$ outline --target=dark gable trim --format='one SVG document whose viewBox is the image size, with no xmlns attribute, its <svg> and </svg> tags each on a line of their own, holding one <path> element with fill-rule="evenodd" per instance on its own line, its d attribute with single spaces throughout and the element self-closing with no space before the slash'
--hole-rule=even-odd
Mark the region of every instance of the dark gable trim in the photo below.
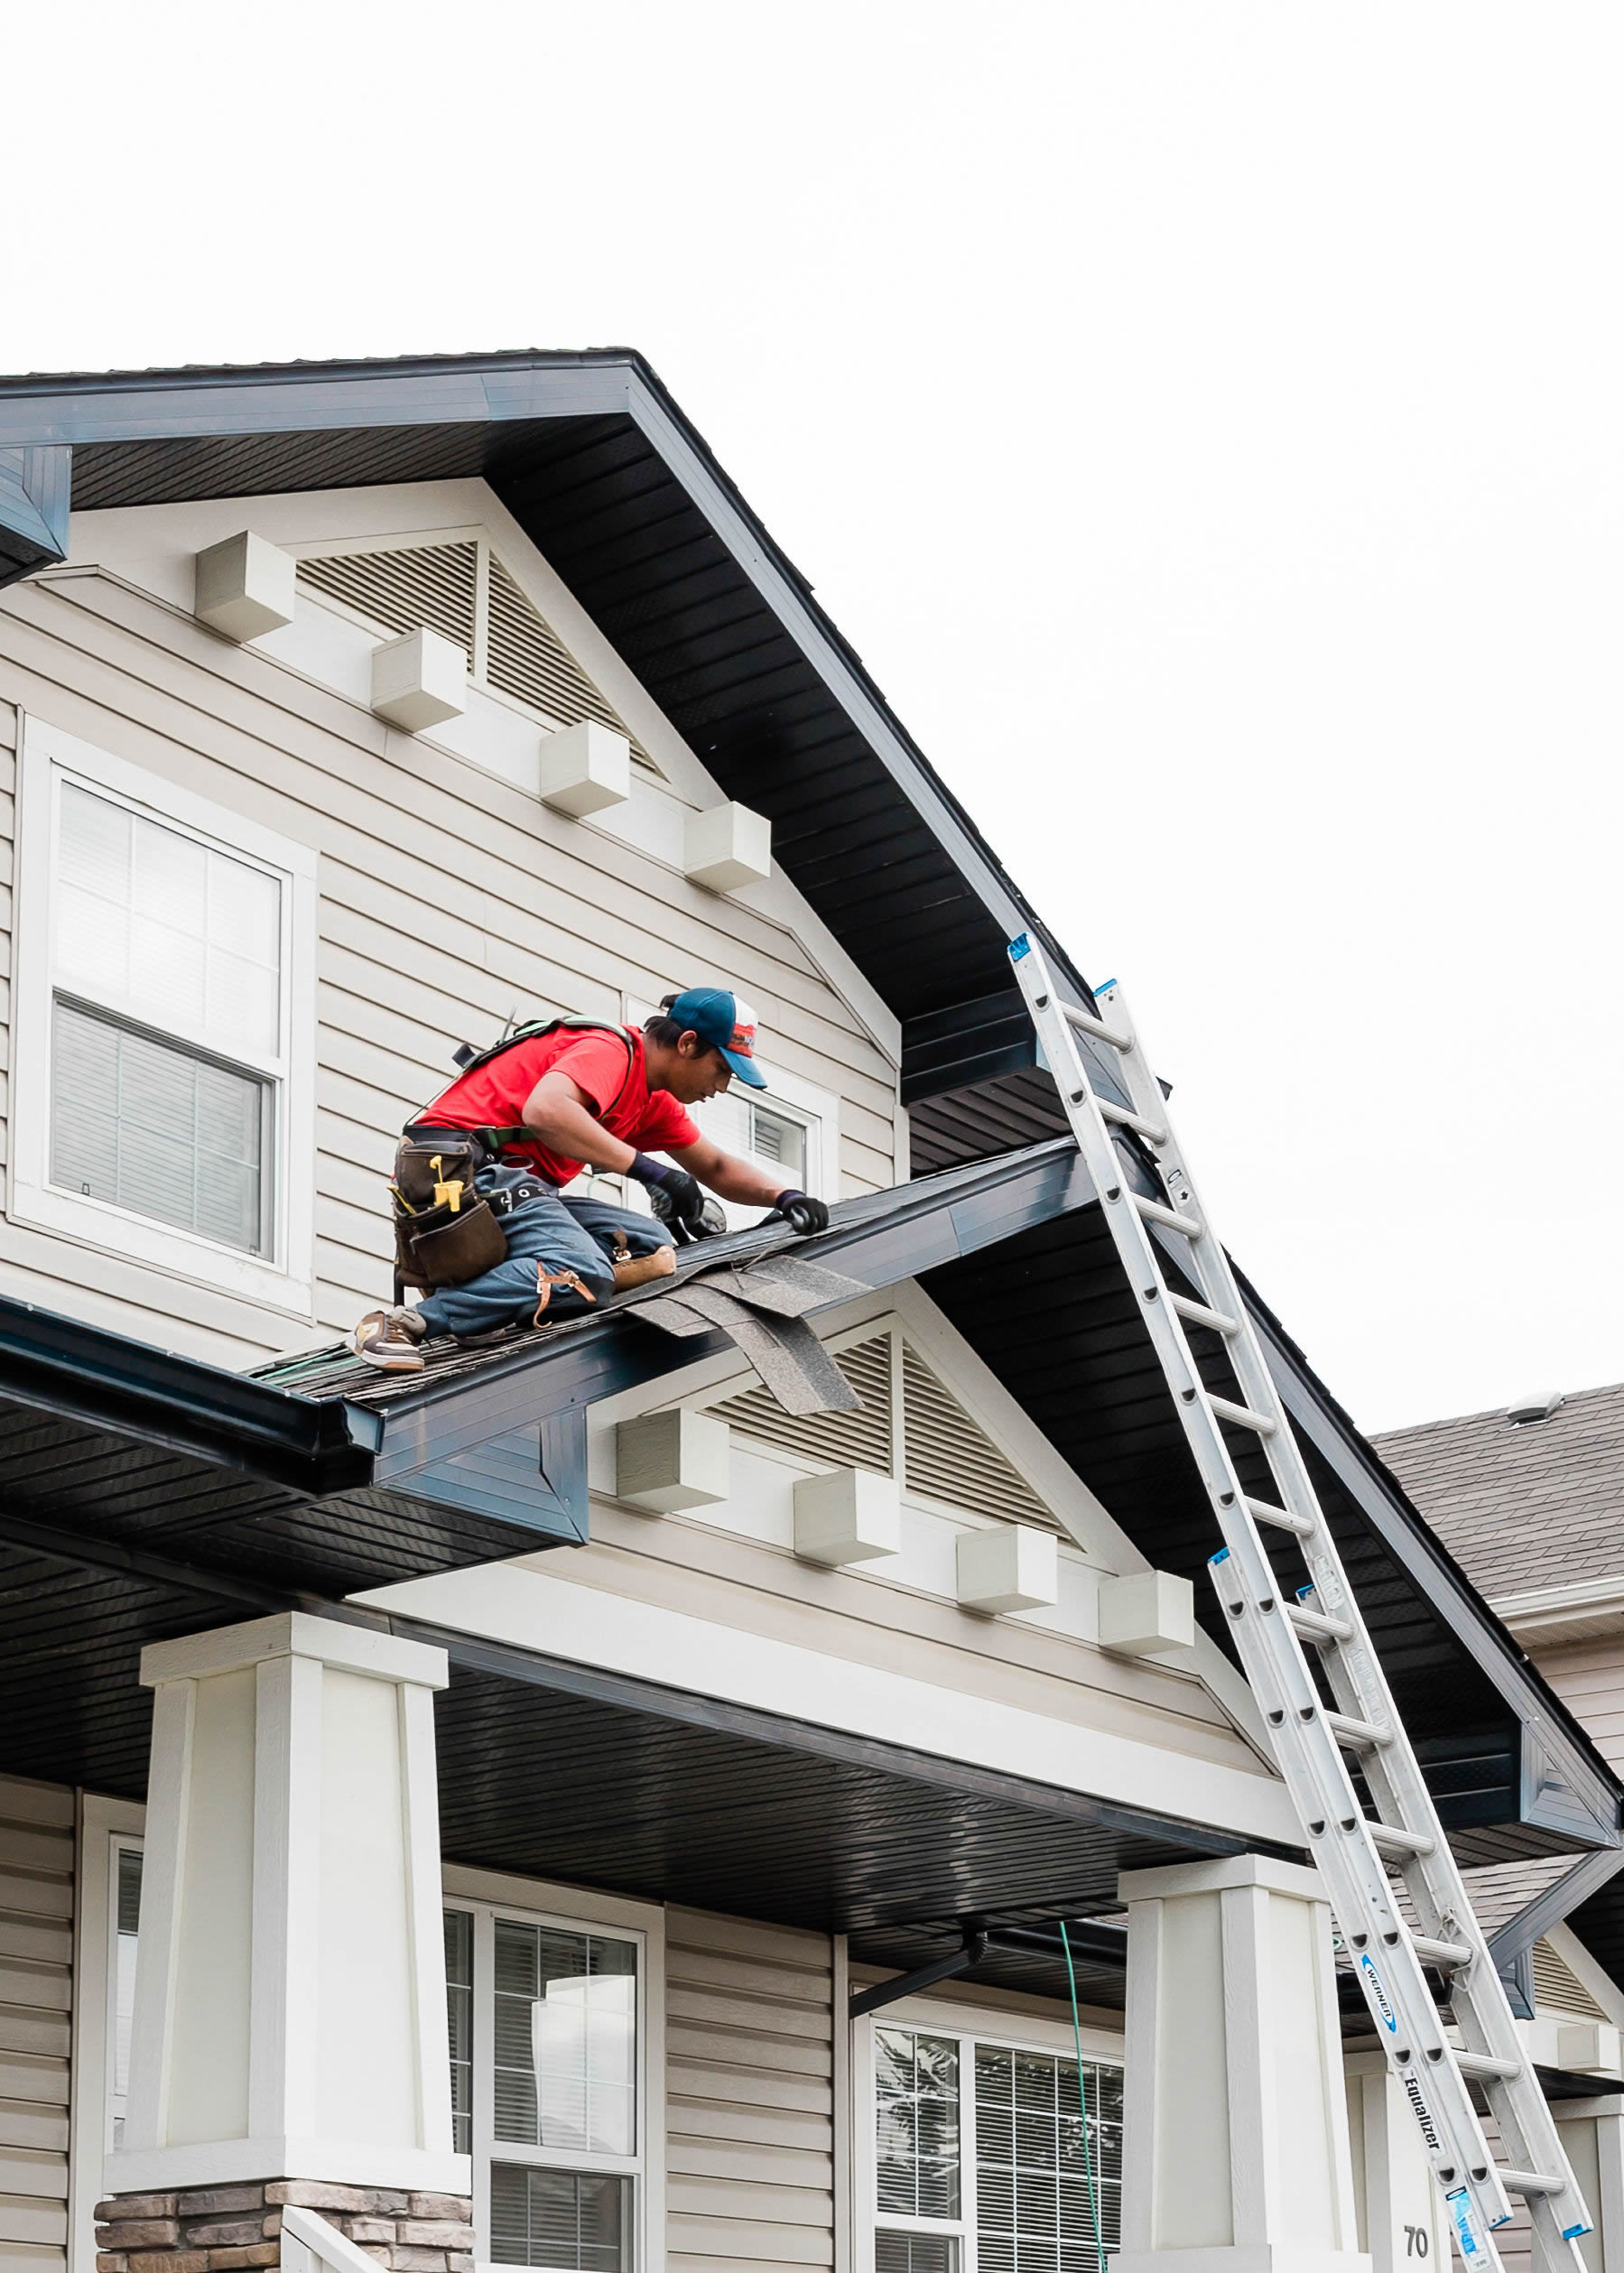
<svg viewBox="0 0 1624 2273">
<path fill-rule="evenodd" d="M 61 561 L 67 551 L 71 450 L 62 446 L 13 446 L 0 449 L 0 588 Z"/>
</svg>

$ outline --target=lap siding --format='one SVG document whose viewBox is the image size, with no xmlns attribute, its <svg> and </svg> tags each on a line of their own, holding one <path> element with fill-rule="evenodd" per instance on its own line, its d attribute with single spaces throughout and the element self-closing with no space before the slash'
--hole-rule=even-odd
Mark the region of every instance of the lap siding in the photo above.
<svg viewBox="0 0 1624 2273">
<path fill-rule="evenodd" d="M 648 999 L 686 978 L 714 975 L 756 1003 L 766 1054 L 842 1099 L 841 1192 L 882 1188 L 896 1180 L 895 1076 L 883 1053 L 793 932 L 749 904 L 710 895 L 603 831 L 562 819 L 498 777 L 392 730 L 337 696 L 206 635 L 186 618 L 107 577 L 15 586 L 0 603 L 0 1165 L 5 1159 L 9 1017 L 11 826 L 20 708 L 320 851 L 316 1327 L 342 1327 L 389 1289 L 390 1258 L 383 1183 L 401 1119 L 452 1077 L 451 1047 L 484 1038 L 511 1013 L 547 1009 L 617 1019 L 624 996 Z M 311 1340 L 312 1325 L 93 1249 L 3 1225 L 0 1251 L 20 1274 L 19 1294 L 234 1365 Z"/>
<path fill-rule="evenodd" d="M 671 1908 L 667 1914 L 667 2256 L 679 2273 L 740 2273 L 746 2268 L 828 2268 L 833 2261 L 832 2066 L 832 1951 L 826 1936 L 712 1915 Z"/>
<path fill-rule="evenodd" d="M 74 1891 L 74 1797 L 70 1790 L 0 1777 L 0 2268 L 53 2273 L 66 2266 L 72 1919 Z"/>
</svg>

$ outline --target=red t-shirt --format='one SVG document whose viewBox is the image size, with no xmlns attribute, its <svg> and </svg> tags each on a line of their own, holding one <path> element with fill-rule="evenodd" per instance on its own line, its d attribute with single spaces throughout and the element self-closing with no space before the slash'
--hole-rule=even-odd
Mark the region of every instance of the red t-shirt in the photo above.
<svg viewBox="0 0 1624 2273">
<path fill-rule="evenodd" d="M 559 1069 L 582 1090 L 595 1117 L 609 1133 L 640 1151 L 668 1150 L 698 1142 L 701 1131 L 686 1109 L 672 1094 L 649 1091 L 642 1034 L 627 1028 L 632 1057 L 613 1030 L 597 1033 L 566 1029 L 516 1045 L 457 1081 L 418 1117 L 424 1124 L 456 1128 L 516 1126 L 532 1090 L 545 1072 Z M 503 1152 L 505 1161 L 530 1164 L 552 1183 L 562 1187 L 579 1175 L 584 1164 L 555 1154 L 538 1141 L 511 1143 Z"/>
</svg>

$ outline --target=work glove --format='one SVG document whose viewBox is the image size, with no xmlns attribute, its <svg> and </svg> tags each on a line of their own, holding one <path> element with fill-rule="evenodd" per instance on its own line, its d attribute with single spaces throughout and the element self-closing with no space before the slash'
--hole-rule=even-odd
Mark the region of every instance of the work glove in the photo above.
<svg viewBox="0 0 1624 2273">
<path fill-rule="evenodd" d="M 681 1244 L 711 1235 L 711 1227 L 705 1220 L 705 1197 L 696 1179 L 680 1165 L 637 1152 L 627 1173 L 649 1189 L 656 1215 L 670 1226 Z"/>
<path fill-rule="evenodd" d="M 828 1204 L 793 1187 L 780 1193 L 774 1204 L 773 1212 L 779 1214 L 797 1235 L 803 1237 L 811 1236 L 827 1229 L 830 1219 Z"/>
</svg>

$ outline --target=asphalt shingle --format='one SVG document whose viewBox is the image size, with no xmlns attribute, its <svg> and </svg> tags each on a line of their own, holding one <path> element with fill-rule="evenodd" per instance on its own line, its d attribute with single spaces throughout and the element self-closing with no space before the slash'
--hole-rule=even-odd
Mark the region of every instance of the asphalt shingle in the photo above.
<svg viewBox="0 0 1624 2273">
<path fill-rule="evenodd" d="M 1438 1535 L 1482 1593 L 1492 1601 L 1540 1588 L 1624 1575 L 1624 1383 L 1569 1396 L 1547 1420 L 1513 1426 L 1501 1411 L 1461 1416 L 1374 1437 L 1375 1448 Z"/>
</svg>

